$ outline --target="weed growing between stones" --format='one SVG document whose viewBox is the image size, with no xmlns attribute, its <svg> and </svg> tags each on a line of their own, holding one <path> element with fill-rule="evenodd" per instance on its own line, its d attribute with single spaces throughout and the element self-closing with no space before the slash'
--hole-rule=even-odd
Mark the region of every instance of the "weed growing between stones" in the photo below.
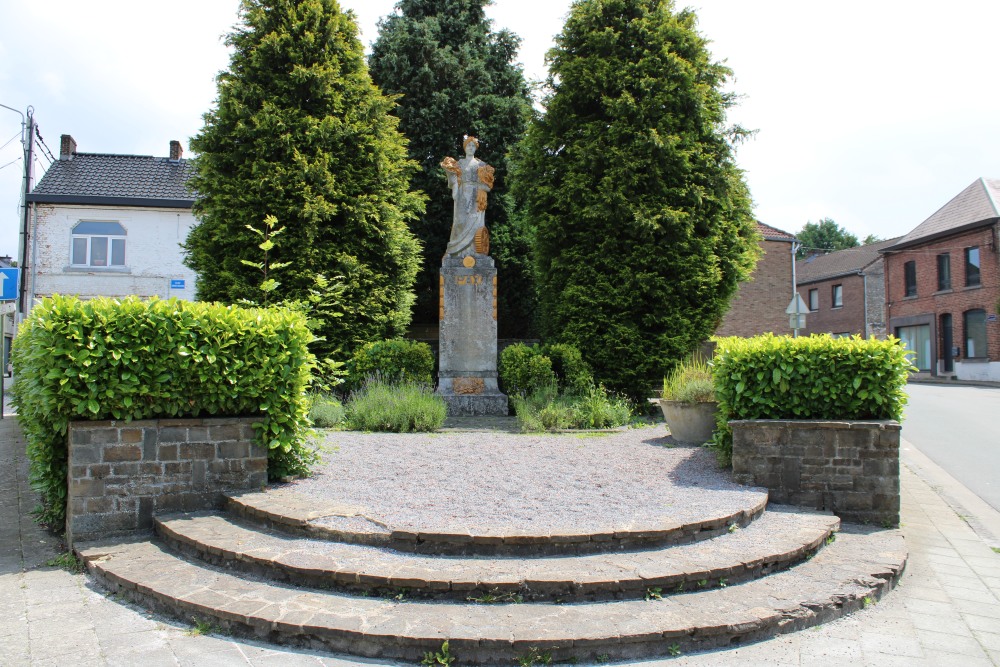
<svg viewBox="0 0 1000 667">
<path fill-rule="evenodd" d="M 526 655 L 516 657 L 516 661 L 520 667 L 533 667 L 537 665 L 551 665 L 553 660 L 550 652 L 541 652 L 536 647 L 532 647 Z"/>
<path fill-rule="evenodd" d="M 495 588 L 479 597 L 467 597 L 468 601 L 481 604 L 487 604 L 510 603 L 519 604 L 523 602 L 523 596 L 513 592 L 501 592 Z"/>
<path fill-rule="evenodd" d="M 662 589 L 658 587 L 654 588 L 648 588 L 645 595 L 645 601 L 656 601 L 663 600 Z"/>
<path fill-rule="evenodd" d="M 194 637 L 211 634 L 214 632 L 214 627 L 209 621 L 201 620 L 196 617 L 192 617 L 193 626 L 185 634 Z"/>
<path fill-rule="evenodd" d="M 449 642 L 446 639 L 442 644 L 440 651 L 434 652 L 426 652 L 423 659 L 420 664 L 425 666 L 446 665 L 451 665 L 457 658 L 450 654 Z"/>
<path fill-rule="evenodd" d="M 679 643 L 674 643 L 668 647 L 668 652 L 670 656 L 674 657 L 682 655 L 682 652 Z"/>
<path fill-rule="evenodd" d="M 86 570 L 85 565 L 82 560 L 77 557 L 72 551 L 66 551 L 46 561 L 45 565 L 51 567 L 57 567 L 65 570 L 73 574 L 81 574 Z"/>
</svg>

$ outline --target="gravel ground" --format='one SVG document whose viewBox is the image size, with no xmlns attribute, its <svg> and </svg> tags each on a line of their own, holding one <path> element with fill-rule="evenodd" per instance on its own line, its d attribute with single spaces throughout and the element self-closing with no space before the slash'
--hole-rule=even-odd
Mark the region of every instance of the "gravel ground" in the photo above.
<svg viewBox="0 0 1000 667">
<path fill-rule="evenodd" d="M 714 453 L 702 447 L 673 446 L 662 425 L 612 432 L 556 434 L 520 434 L 507 431 L 450 429 L 434 434 L 391 434 L 329 431 L 324 437 L 325 460 L 312 477 L 292 483 L 296 492 L 330 501 L 364 508 L 363 516 L 388 528 L 438 532 L 470 531 L 476 534 L 499 535 L 514 529 L 532 534 L 571 530 L 588 532 L 652 528 L 669 521 L 689 521 L 737 512 L 762 501 L 767 492 L 737 485 L 715 463 Z"/>
</svg>

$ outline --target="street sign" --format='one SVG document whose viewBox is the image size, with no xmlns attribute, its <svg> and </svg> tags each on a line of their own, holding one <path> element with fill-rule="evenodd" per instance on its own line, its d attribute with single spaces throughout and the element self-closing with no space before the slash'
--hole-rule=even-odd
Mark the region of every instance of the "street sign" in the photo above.
<svg viewBox="0 0 1000 667">
<path fill-rule="evenodd" d="M 786 314 L 793 315 L 804 314 L 809 312 L 809 308 L 800 294 L 796 293 L 786 309 Z"/>
<path fill-rule="evenodd" d="M 16 311 L 16 303 L 12 301 L 7 302 L 0 302 L 0 315 L 3 315 L 13 313 Z"/>
<path fill-rule="evenodd" d="M 185 279 L 170 279 L 170 289 L 185 289 Z"/>
<path fill-rule="evenodd" d="M 0 301 L 15 301 L 18 297 L 18 291 L 20 275 L 20 268 L 0 268 Z"/>
</svg>

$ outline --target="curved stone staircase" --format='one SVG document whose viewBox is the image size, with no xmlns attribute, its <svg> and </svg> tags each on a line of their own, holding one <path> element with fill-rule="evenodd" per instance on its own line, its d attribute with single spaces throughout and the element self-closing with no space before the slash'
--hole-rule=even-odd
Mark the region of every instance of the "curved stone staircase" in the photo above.
<svg viewBox="0 0 1000 667">
<path fill-rule="evenodd" d="M 554 660 L 605 661 L 668 655 L 739 644 L 825 622 L 872 603 L 892 588 L 905 567 L 906 553 L 900 532 L 842 524 L 834 516 L 754 503 L 741 511 L 643 529 L 579 535 L 489 535 L 395 531 L 352 515 L 351 508 L 318 507 L 315 500 L 286 491 L 229 496 L 227 510 L 157 517 L 154 538 L 76 545 L 92 574 L 106 587 L 154 610 L 279 643 L 316 647 L 362 656 L 418 661 L 448 640 L 457 664 L 511 664 L 515 659 L 549 656 Z"/>
</svg>

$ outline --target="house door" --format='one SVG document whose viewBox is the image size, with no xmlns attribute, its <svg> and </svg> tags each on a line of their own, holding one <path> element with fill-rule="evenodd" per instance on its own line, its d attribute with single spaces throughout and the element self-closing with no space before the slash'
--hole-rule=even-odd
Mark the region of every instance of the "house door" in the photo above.
<svg viewBox="0 0 1000 667">
<path fill-rule="evenodd" d="M 940 320 L 941 341 L 943 356 L 943 372 L 954 372 L 952 314 L 942 314 Z"/>
</svg>

